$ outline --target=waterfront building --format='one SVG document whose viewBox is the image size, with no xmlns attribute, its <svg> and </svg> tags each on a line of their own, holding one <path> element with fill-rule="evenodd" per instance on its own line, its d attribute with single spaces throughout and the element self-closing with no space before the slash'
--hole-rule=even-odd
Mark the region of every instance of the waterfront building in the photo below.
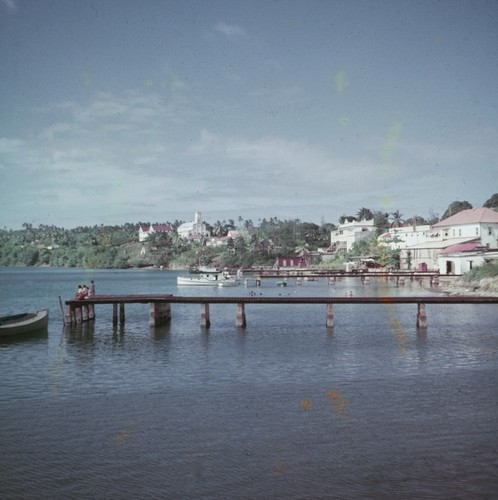
<svg viewBox="0 0 498 500">
<path fill-rule="evenodd" d="M 301 252 L 298 256 L 282 257 L 277 257 L 273 266 L 275 269 L 284 268 L 302 268 L 307 266 L 311 261 L 310 252 Z"/>
<path fill-rule="evenodd" d="M 442 250 L 438 258 L 438 264 L 441 274 L 463 274 L 475 268 L 491 262 L 498 262 L 498 250 L 490 250 L 478 243 L 462 243 L 462 244 L 451 246 Z"/>
<path fill-rule="evenodd" d="M 427 240 L 423 242 L 400 249 L 400 261 L 402 269 L 438 270 L 442 274 L 460 274 L 469 270 L 475 266 L 481 265 L 488 260 L 492 260 L 494 251 L 498 250 L 498 212 L 488 208 L 478 208 L 464 210 L 433 225 Z M 471 258 L 469 252 L 478 253 Z"/>
</svg>

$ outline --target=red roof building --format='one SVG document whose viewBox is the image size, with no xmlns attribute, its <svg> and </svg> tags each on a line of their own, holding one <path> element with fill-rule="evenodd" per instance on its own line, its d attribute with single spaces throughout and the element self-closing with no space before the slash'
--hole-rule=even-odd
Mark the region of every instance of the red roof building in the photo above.
<svg viewBox="0 0 498 500">
<path fill-rule="evenodd" d="M 151 224 L 149 225 L 140 225 L 139 230 L 139 241 L 141 242 L 146 241 L 150 234 L 159 232 L 160 233 L 168 233 L 172 231 L 171 225 L 167 224 Z"/>
</svg>

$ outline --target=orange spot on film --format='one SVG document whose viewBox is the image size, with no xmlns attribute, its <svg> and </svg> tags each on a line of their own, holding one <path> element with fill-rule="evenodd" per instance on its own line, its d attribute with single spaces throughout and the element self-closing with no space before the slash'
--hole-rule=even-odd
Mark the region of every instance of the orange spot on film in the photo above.
<svg viewBox="0 0 498 500">
<path fill-rule="evenodd" d="M 303 401 L 301 405 L 302 409 L 306 411 L 310 409 L 312 405 L 311 401 L 310 401 L 306 399 L 306 400 Z"/>
<path fill-rule="evenodd" d="M 348 401 L 337 391 L 331 388 L 327 394 L 330 401 L 333 406 L 335 412 L 339 415 L 343 416 L 347 416 L 347 407 Z"/>
</svg>

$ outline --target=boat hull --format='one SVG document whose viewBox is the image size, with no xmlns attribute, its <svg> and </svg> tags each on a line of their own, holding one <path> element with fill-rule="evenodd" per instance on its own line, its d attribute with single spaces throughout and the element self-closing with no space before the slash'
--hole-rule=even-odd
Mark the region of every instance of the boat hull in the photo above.
<svg viewBox="0 0 498 500">
<path fill-rule="evenodd" d="M 30 333 L 47 328 L 49 316 L 48 309 L 46 309 L 32 313 L 28 313 L 5 317 L 0 318 L 0 337 L 25 334 Z"/>
<path fill-rule="evenodd" d="M 227 281 L 222 281 L 218 283 L 218 286 L 221 287 L 232 287 L 237 286 L 239 285 L 239 281 L 235 280 L 225 280 Z"/>
<path fill-rule="evenodd" d="M 221 287 L 232 286 L 236 286 L 240 283 L 232 277 L 219 273 L 214 273 L 212 274 L 206 274 L 192 275 L 183 277 L 181 276 L 177 277 L 177 285 L 182 286 L 215 286 Z"/>
</svg>

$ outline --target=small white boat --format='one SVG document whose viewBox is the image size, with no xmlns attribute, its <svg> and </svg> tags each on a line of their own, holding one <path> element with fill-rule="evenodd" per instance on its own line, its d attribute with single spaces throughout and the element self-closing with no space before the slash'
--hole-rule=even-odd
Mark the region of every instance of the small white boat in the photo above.
<svg viewBox="0 0 498 500">
<path fill-rule="evenodd" d="M 238 286 L 240 283 L 240 281 L 231 277 L 228 279 L 223 279 L 218 283 L 218 287 L 231 287 Z"/>
<path fill-rule="evenodd" d="M 186 286 L 217 286 L 222 287 L 235 286 L 239 285 L 239 281 L 234 278 L 227 272 L 206 272 L 195 275 L 177 277 L 177 285 Z"/>
<path fill-rule="evenodd" d="M 48 322 L 48 309 L 43 310 L 32 313 L 24 313 L 12 316 L 0 317 L 0 337 L 7 336 L 30 333 L 39 330 L 47 328 Z"/>
</svg>

